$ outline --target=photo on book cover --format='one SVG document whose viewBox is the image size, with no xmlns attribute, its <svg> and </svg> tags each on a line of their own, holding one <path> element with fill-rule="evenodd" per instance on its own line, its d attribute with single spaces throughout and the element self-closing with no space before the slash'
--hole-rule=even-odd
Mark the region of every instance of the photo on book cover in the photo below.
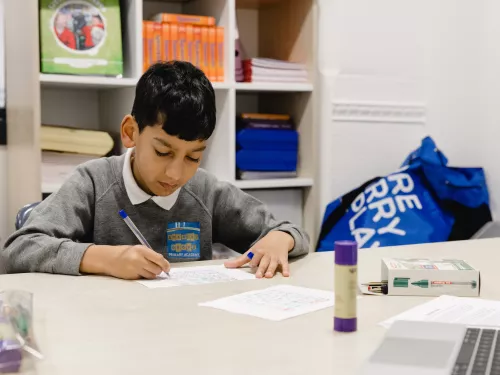
<svg viewBox="0 0 500 375">
<path fill-rule="evenodd" d="M 99 9 L 92 4 L 75 2 L 71 2 L 62 6 L 54 13 L 53 20 L 53 33 L 60 45 L 72 51 L 79 51 L 97 49 L 102 44 L 106 37 L 106 31 L 104 22 L 104 18 Z"/>
</svg>

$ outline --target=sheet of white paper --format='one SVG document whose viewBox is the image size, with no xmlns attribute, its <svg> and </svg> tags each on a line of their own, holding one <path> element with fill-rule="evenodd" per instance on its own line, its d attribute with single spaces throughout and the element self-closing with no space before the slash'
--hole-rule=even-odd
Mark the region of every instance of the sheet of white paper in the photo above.
<svg viewBox="0 0 500 375">
<path fill-rule="evenodd" d="M 334 305 L 334 293 L 327 291 L 311 289 L 286 285 L 279 285 L 265 289 L 253 291 L 231 296 L 208 302 L 198 304 L 201 306 L 211 307 L 224 310 L 235 313 L 250 315 L 275 321 L 279 321 L 332 306 Z"/>
<path fill-rule="evenodd" d="M 500 301 L 487 300 L 449 296 L 442 296 L 418 306 L 380 323 L 384 327 L 389 328 L 392 323 L 397 320 L 425 321 L 464 324 L 469 326 L 486 327 L 500 327 Z"/>
<path fill-rule="evenodd" d="M 242 280 L 246 280 L 255 279 L 255 275 L 238 269 L 228 269 L 221 265 L 215 266 L 202 266 L 178 268 L 172 268 L 169 273 L 170 275 L 170 279 L 163 272 L 155 280 L 139 280 L 138 282 L 150 288 L 158 288 L 205 284 Z"/>
</svg>

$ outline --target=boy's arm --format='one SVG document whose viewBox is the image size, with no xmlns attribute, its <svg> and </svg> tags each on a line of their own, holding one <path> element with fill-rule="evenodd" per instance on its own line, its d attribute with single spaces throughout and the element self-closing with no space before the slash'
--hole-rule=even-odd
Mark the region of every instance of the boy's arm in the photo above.
<svg viewBox="0 0 500 375">
<path fill-rule="evenodd" d="M 7 272 L 42 272 L 78 275 L 82 256 L 91 244 L 92 239 L 95 198 L 94 182 L 84 168 L 80 167 L 75 172 L 63 185 L 59 190 L 40 203 L 31 213 L 23 227 L 8 238 L 3 249 L 0 253 L 0 259 L 5 265 Z"/>
<path fill-rule="evenodd" d="M 264 204 L 252 196 L 230 184 L 219 181 L 216 185 L 213 222 L 214 222 L 214 242 L 218 242 L 242 254 L 251 248 L 253 244 L 262 238 L 271 231 L 281 231 L 289 234 L 293 237 L 294 243 L 293 249 L 289 253 L 289 257 L 305 254 L 309 251 L 309 236 L 299 227 L 287 221 L 277 221 Z"/>
</svg>

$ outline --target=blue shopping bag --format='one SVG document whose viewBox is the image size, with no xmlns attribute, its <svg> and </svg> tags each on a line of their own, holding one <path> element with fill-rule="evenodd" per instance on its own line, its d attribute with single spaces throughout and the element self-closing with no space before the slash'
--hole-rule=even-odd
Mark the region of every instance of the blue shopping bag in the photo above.
<svg viewBox="0 0 500 375">
<path fill-rule="evenodd" d="M 426 137 L 419 148 L 411 153 L 406 159 L 399 170 L 386 176 L 373 178 L 359 187 L 330 203 L 326 208 L 316 248 L 317 251 L 333 251 L 335 241 L 348 239 L 357 241 L 359 248 L 390 246 L 468 239 L 486 223 L 492 220 L 486 179 L 482 168 L 461 168 L 449 167 L 447 158 L 438 150 L 432 138 Z"/>
</svg>

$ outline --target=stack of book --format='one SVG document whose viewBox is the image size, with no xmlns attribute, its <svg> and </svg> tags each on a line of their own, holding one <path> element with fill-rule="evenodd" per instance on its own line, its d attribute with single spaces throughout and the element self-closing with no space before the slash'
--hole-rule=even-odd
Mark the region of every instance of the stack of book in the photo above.
<svg viewBox="0 0 500 375">
<path fill-rule="evenodd" d="M 41 130 L 42 166 L 42 187 L 43 193 L 50 193 L 58 189 L 80 164 L 109 154 L 113 151 L 115 143 L 113 139 L 109 133 L 101 131 L 46 125 L 42 125 Z"/>
<path fill-rule="evenodd" d="M 306 68 L 304 64 L 265 58 L 254 58 L 243 60 L 243 82 L 269 82 L 304 83 L 308 82 L 308 76 Z"/>
<path fill-rule="evenodd" d="M 212 82 L 224 82 L 224 28 L 215 25 L 215 17 L 166 13 L 161 13 L 154 16 L 152 20 L 143 22 L 143 67 L 144 71 L 155 62 L 175 60 L 190 62 L 202 70 Z"/>
<path fill-rule="evenodd" d="M 245 180 L 256 179 L 290 178 L 297 177 L 298 140 L 299 136 L 289 115 L 278 114 L 244 113 L 237 117 L 237 133 L 236 137 L 237 145 L 236 164 L 239 179 Z"/>
</svg>

